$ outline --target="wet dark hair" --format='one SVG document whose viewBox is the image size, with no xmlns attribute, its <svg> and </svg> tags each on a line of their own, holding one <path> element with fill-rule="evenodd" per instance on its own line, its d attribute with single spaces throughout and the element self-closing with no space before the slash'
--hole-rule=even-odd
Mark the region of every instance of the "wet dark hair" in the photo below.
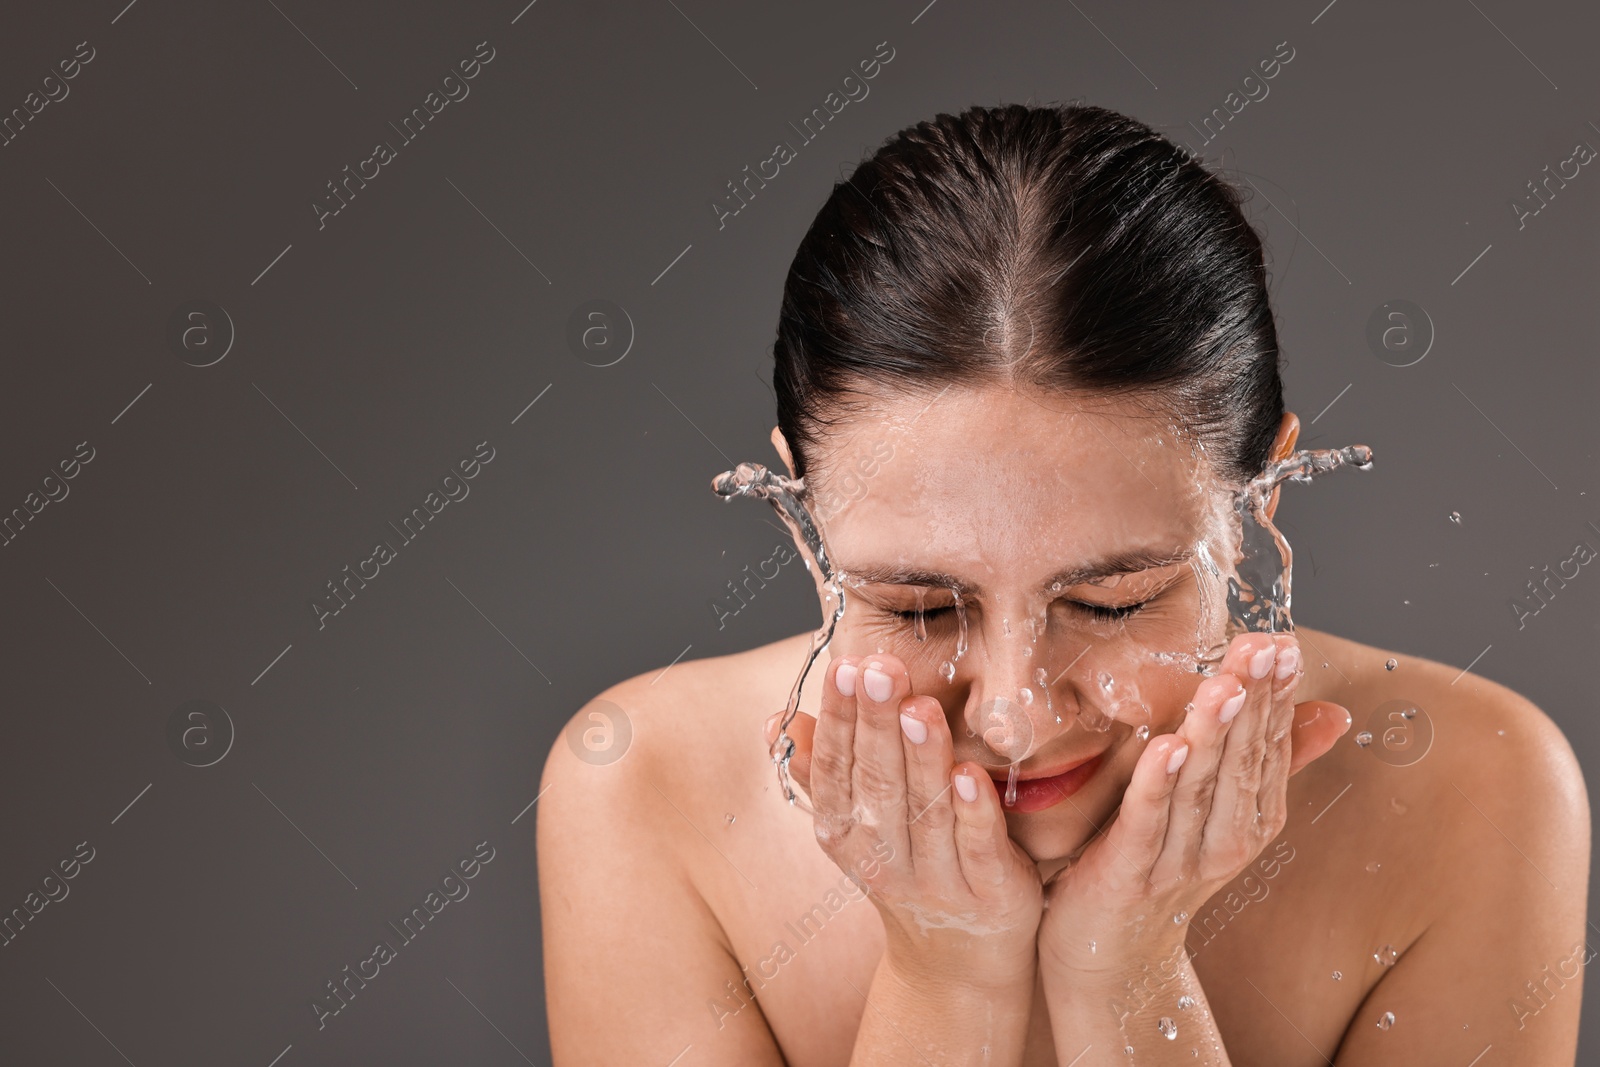
<svg viewBox="0 0 1600 1067">
<path fill-rule="evenodd" d="M 1275 330 L 1260 239 L 1240 209 L 1245 194 L 1148 126 L 1115 110 L 1078 105 L 974 107 L 919 123 L 891 137 L 834 188 L 801 242 L 785 280 L 774 353 L 778 423 L 803 478 L 808 448 L 819 445 L 828 426 L 891 383 L 916 388 L 1002 383 L 1143 397 L 1199 438 L 1221 476 L 1241 482 L 1263 470 L 1284 410 Z"/>
</svg>

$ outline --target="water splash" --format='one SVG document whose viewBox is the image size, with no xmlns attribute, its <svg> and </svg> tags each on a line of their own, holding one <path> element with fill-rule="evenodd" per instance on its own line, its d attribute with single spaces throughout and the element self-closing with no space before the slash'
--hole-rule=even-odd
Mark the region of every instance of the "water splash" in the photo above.
<svg viewBox="0 0 1600 1067">
<path fill-rule="evenodd" d="M 1226 652 L 1227 642 L 1238 632 L 1292 632 L 1291 601 L 1292 554 L 1288 542 L 1272 523 L 1266 509 L 1274 490 L 1285 481 L 1306 482 L 1347 465 L 1364 471 L 1372 467 L 1372 449 L 1361 444 L 1343 448 L 1298 451 L 1268 467 L 1234 496 L 1233 511 L 1238 520 L 1239 542 L 1231 553 L 1232 567 L 1222 569 L 1226 572 L 1227 636 L 1198 659 L 1201 673 L 1211 673 Z M 1194 565 L 1215 577 L 1219 569 L 1210 545 L 1204 541 L 1199 544 Z"/>
<path fill-rule="evenodd" d="M 771 471 L 759 463 L 741 463 L 733 470 L 720 473 L 712 481 L 713 490 L 727 501 L 740 496 L 767 500 L 790 528 L 808 556 L 805 563 L 818 585 L 824 616 L 823 624 L 813 635 L 804 663 L 792 686 L 770 754 L 778 770 L 778 776 L 788 802 L 811 812 L 810 804 L 801 804 L 787 772 L 796 747 L 787 730 L 798 710 L 803 684 L 819 655 L 828 645 L 845 608 L 843 575 L 835 574 L 819 527 L 803 503 L 804 479 L 792 479 Z"/>
</svg>

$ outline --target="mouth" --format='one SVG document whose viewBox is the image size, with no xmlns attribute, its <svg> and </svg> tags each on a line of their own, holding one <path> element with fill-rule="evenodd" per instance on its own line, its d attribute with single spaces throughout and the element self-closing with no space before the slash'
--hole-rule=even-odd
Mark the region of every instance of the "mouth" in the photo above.
<svg viewBox="0 0 1600 1067">
<path fill-rule="evenodd" d="M 1086 759 L 1069 764 L 1061 769 L 1052 769 L 1049 774 L 1020 777 L 1017 782 L 1015 803 L 1007 804 L 1005 799 L 1008 777 L 991 774 L 1001 798 L 1004 810 L 1010 813 L 1032 813 L 1045 810 L 1063 801 L 1081 789 L 1093 776 L 1101 764 L 1103 753 L 1098 753 Z"/>
</svg>

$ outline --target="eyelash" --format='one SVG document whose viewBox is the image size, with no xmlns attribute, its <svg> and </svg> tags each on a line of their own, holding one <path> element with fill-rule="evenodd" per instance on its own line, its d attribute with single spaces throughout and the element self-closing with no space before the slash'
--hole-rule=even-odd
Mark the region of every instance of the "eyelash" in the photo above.
<svg viewBox="0 0 1600 1067">
<path fill-rule="evenodd" d="M 1115 607 L 1090 604 L 1068 600 L 1062 602 L 1088 613 L 1098 621 L 1118 621 L 1128 618 L 1148 605 L 1150 601 Z M 938 617 L 954 610 L 952 605 L 937 608 L 925 609 L 922 614 L 925 620 Z M 904 620 L 914 620 L 916 611 L 894 611 L 890 614 Z"/>
</svg>

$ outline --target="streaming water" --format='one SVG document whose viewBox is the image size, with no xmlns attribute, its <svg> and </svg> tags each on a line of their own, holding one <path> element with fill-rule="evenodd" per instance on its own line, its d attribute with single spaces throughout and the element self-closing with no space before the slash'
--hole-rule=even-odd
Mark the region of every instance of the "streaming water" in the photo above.
<svg viewBox="0 0 1600 1067">
<path fill-rule="evenodd" d="M 1227 643 L 1238 632 L 1292 632 L 1291 601 L 1292 552 L 1287 541 L 1272 523 L 1266 509 L 1273 491 L 1285 481 L 1306 482 L 1347 465 L 1366 471 L 1372 467 L 1372 450 L 1366 446 L 1356 445 L 1337 449 L 1298 451 L 1269 467 L 1236 494 L 1233 504 L 1239 540 L 1231 552 L 1232 566 L 1221 570 L 1226 574 L 1226 602 L 1227 620 L 1224 639 L 1198 657 L 1197 670 L 1210 675 L 1226 651 Z M 1203 540 L 1198 547 L 1195 565 L 1214 578 L 1220 570 L 1209 545 Z"/>
<path fill-rule="evenodd" d="M 770 753 L 777 767 L 780 784 L 788 801 L 796 805 L 798 796 L 790 781 L 788 770 L 795 746 L 787 731 L 798 709 L 803 684 L 821 651 L 826 648 L 845 609 L 844 587 L 835 574 L 819 528 L 802 501 L 803 480 L 795 480 L 771 471 L 761 464 L 741 463 L 735 469 L 718 475 L 712 482 L 712 489 L 726 500 L 741 496 L 767 500 L 790 528 L 805 555 L 804 562 L 817 584 L 824 617 L 823 624 L 814 634 L 804 663 L 792 686 Z"/>
<path fill-rule="evenodd" d="M 1285 481 L 1305 482 L 1346 465 L 1370 470 L 1373 453 L 1364 445 L 1336 449 L 1298 451 L 1271 466 L 1234 495 L 1220 522 L 1197 542 L 1190 565 L 1203 592 L 1194 650 L 1140 649 L 1136 655 L 1143 660 L 1205 674 L 1214 673 L 1232 637 L 1243 631 L 1292 631 L 1291 602 L 1292 552 L 1265 510 L 1274 490 Z M 787 731 L 799 707 L 803 685 L 823 649 L 827 648 L 845 611 L 847 575 L 834 569 L 821 528 L 807 508 L 804 480 L 788 478 L 756 463 L 743 463 L 714 477 L 711 488 L 722 498 L 749 497 L 768 501 L 790 529 L 817 588 L 823 615 L 789 695 L 770 753 L 787 801 L 811 811 L 793 787 L 788 771 L 796 746 Z M 982 735 L 991 747 L 1003 748 L 1010 764 L 1005 794 L 1007 805 L 1015 803 L 1020 762 L 1034 751 L 1033 693 L 1023 688 L 969 707 L 969 734 Z M 1142 740 L 1148 737 L 1153 711 L 1140 697 L 1135 679 L 1120 681 L 1102 669 L 1093 677 L 1101 696 L 1086 691 L 1076 704 L 1077 721 L 1087 730 L 1105 732 L 1115 720 L 1136 724 Z M 937 675 L 951 684 L 969 647 L 969 607 L 961 589 L 951 588 L 957 630 L 953 652 L 938 662 Z M 1052 689 L 1090 648 L 1086 648 L 1053 679 L 1041 665 L 1031 675 L 1044 695 L 1046 712 L 1059 724 L 1063 721 L 1053 702 Z M 919 646 L 930 641 L 925 590 L 917 588 L 912 630 Z M 1047 629 L 1043 614 L 1026 621 L 1028 644 L 1021 654 L 1030 656 Z M 1007 619 L 1004 637 L 1015 637 Z M 1221 595 L 1208 591 L 1226 587 Z"/>
</svg>

